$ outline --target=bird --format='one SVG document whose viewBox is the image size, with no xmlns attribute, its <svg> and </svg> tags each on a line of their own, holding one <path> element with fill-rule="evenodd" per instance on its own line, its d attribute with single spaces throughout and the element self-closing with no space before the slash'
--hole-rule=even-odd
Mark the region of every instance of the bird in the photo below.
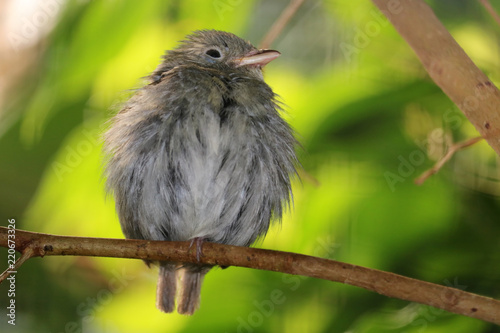
<svg viewBox="0 0 500 333">
<path fill-rule="evenodd" d="M 166 51 L 159 66 L 148 76 L 145 86 L 136 90 L 116 115 L 111 118 L 104 136 L 105 174 L 107 191 L 113 194 L 121 227 L 126 238 L 143 240 L 209 242 L 242 246 L 249 246 L 264 236 L 273 222 L 281 220 L 284 211 L 290 208 L 292 200 L 292 181 L 297 175 L 298 160 L 296 150 L 299 145 L 294 130 L 282 117 L 283 107 L 278 97 L 264 80 L 262 68 L 281 54 L 277 50 L 258 49 L 249 42 L 231 33 L 214 30 L 199 30 L 191 33 L 172 50 Z M 179 314 L 192 315 L 199 307 L 202 281 L 212 266 L 203 264 L 160 261 L 157 288 L 156 307 L 163 312 L 170 313 L 176 309 Z"/>
</svg>

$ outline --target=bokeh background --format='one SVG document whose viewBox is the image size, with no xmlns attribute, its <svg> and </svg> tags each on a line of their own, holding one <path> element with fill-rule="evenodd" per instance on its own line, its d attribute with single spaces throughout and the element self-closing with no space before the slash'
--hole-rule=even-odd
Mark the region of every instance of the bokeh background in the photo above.
<svg viewBox="0 0 500 333">
<path fill-rule="evenodd" d="M 412 181 L 442 157 L 448 144 L 478 135 L 470 123 L 430 79 L 408 46 L 370 1 L 325 1 L 307 0 L 272 46 L 283 55 L 266 67 L 265 78 L 287 106 L 285 117 L 297 132 L 303 147 L 299 153 L 306 173 L 302 181 L 294 184 L 295 207 L 258 247 L 309 254 L 388 271 L 500 299 L 500 159 L 484 141 L 456 154 L 443 169 L 418 187 Z M 18 229 L 64 235 L 122 238 L 112 198 L 105 196 L 101 174 L 101 136 L 107 121 L 156 66 L 162 54 L 192 30 L 213 28 L 233 32 L 257 45 L 289 1 L 214 0 L 206 1 L 123 0 L 3 0 L 0 4 L 0 223 L 4 227 L 14 217 Z M 7 283 L 0 286 L 0 332 L 8 332 L 250 332 L 499 332 L 496 326 L 426 306 L 388 298 L 359 288 L 312 279 L 241 268 L 213 269 L 204 281 L 201 309 L 192 317 L 162 314 L 155 309 L 156 268 L 148 269 L 140 260 L 78 257 L 48 257 L 29 260 L 16 275 L 16 327 L 6 323 Z M 500 84 L 499 26 L 478 1 L 428 1 L 462 47 L 495 84 Z M 7 251 L 0 249 L 0 268 L 7 266 Z"/>
</svg>

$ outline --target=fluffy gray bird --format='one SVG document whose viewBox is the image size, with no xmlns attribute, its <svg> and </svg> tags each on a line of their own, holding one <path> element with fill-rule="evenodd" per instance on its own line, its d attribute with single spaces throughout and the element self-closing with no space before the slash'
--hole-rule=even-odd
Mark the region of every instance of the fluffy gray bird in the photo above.
<svg viewBox="0 0 500 333">
<path fill-rule="evenodd" d="M 279 220 L 291 197 L 291 178 L 295 173 L 296 158 L 295 149 L 296 141 L 290 127 L 280 116 L 275 94 L 263 80 L 262 67 L 280 55 L 276 50 L 258 50 L 248 42 L 230 33 L 210 30 L 193 32 L 177 48 L 166 53 L 162 62 L 149 77 L 150 83 L 137 91 L 113 119 L 105 137 L 104 151 L 107 157 L 106 173 L 108 190 L 113 192 L 122 229 L 127 238 L 136 239 L 176 241 L 204 241 L 243 246 L 248 246 L 267 232 L 271 220 Z M 157 307 L 164 312 L 172 312 L 175 307 L 177 277 L 182 276 L 177 297 L 179 314 L 191 314 L 198 308 L 202 281 L 211 266 L 186 263 L 161 262 L 157 290 Z"/>
</svg>

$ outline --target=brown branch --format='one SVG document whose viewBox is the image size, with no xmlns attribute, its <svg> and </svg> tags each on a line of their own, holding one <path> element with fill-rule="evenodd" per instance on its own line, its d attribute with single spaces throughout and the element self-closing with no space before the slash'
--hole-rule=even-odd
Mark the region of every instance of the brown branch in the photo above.
<svg viewBox="0 0 500 333">
<path fill-rule="evenodd" d="M 449 147 L 448 151 L 446 153 L 433 167 L 426 171 L 413 182 L 417 185 L 422 185 L 429 177 L 438 172 L 451 157 L 458 151 L 465 148 L 470 146 L 478 142 L 484 138 L 481 137 L 473 137 L 475 138 L 468 139 L 457 143 Z"/>
<path fill-rule="evenodd" d="M 8 267 L 0 276 L 0 283 L 2 283 L 6 278 L 12 274 L 18 273 L 17 272 L 17 271 L 25 261 L 35 256 L 34 249 L 33 247 L 27 247 L 22 253 L 21 255 L 16 261 L 15 265 L 12 267 Z M 9 246 L 4 246 L 7 247 Z"/>
<path fill-rule="evenodd" d="M 500 17 L 499 15 L 492 6 L 488 0 L 479 0 L 479 1 L 485 8 L 498 24 L 500 25 Z"/>
<path fill-rule="evenodd" d="M 317 179 L 303 168 L 299 168 L 297 171 L 300 180 L 311 183 L 314 187 L 320 187 L 321 185 L 321 184 L 318 179 Z"/>
<path fill-rule="evenodd" d="M 270 47 L 273 42 L 279 35 L 290 20 L 305 0 L 291 0 L 289 4 L 285 9 L 280 16 L 275 22 L 266 35 L 263 39 L 259 47 L 262 49 L 266 49 Z"/>
<path fill-rule="evenodd" d="M 225 266 L 237 266 L 306 276 L 338 282 L 360 287 L 386 296 L 429 305 L 448 311 L 494 323 L 500 324 L 500 301 L 452 288 L 434 284 L 390 273 L 326 259 L 291 253 L 210 243 L 204 243 L 199 262 L 196 258 L 196 249 L 190 246 L 190 242 L 170 242 L 74 237 L 60 236 L 15 230 L 16 250 L 24 253 L 30 247 L 34 256 L 61 255 L 112 257 L 186 262 Z M 0 227 L 0 247 L 7 247 L 8 228 Z"/>
<path fill-rule="evenodd" d="M 372 0 L 390 21 L 399 33 L 412 48 L 433 80 L 461 110 L 482 136 L 496 152 L 500 155 L 500 99 L 500 92 L 484 73 L 482 73 L 457 43 L 435 15 L 430 7 L 422 0 Z"/>
</svg>

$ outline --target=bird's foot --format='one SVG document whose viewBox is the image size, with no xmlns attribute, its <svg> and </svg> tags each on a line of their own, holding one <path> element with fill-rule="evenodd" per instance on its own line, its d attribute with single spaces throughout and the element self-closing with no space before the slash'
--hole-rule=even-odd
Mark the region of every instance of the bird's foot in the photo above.
<svg viewBox="0 0 500 333">
<path fill-rule="evenodd" d="M 194 243 L 196 246 L 196 258 L 199 263 L 202 253 L 202 247 L 204 240 L 204 238 L 202 237 L 196 237 L 192 239 L 189 248 L 190 248 L 190 250 Z"/>
</svg>

